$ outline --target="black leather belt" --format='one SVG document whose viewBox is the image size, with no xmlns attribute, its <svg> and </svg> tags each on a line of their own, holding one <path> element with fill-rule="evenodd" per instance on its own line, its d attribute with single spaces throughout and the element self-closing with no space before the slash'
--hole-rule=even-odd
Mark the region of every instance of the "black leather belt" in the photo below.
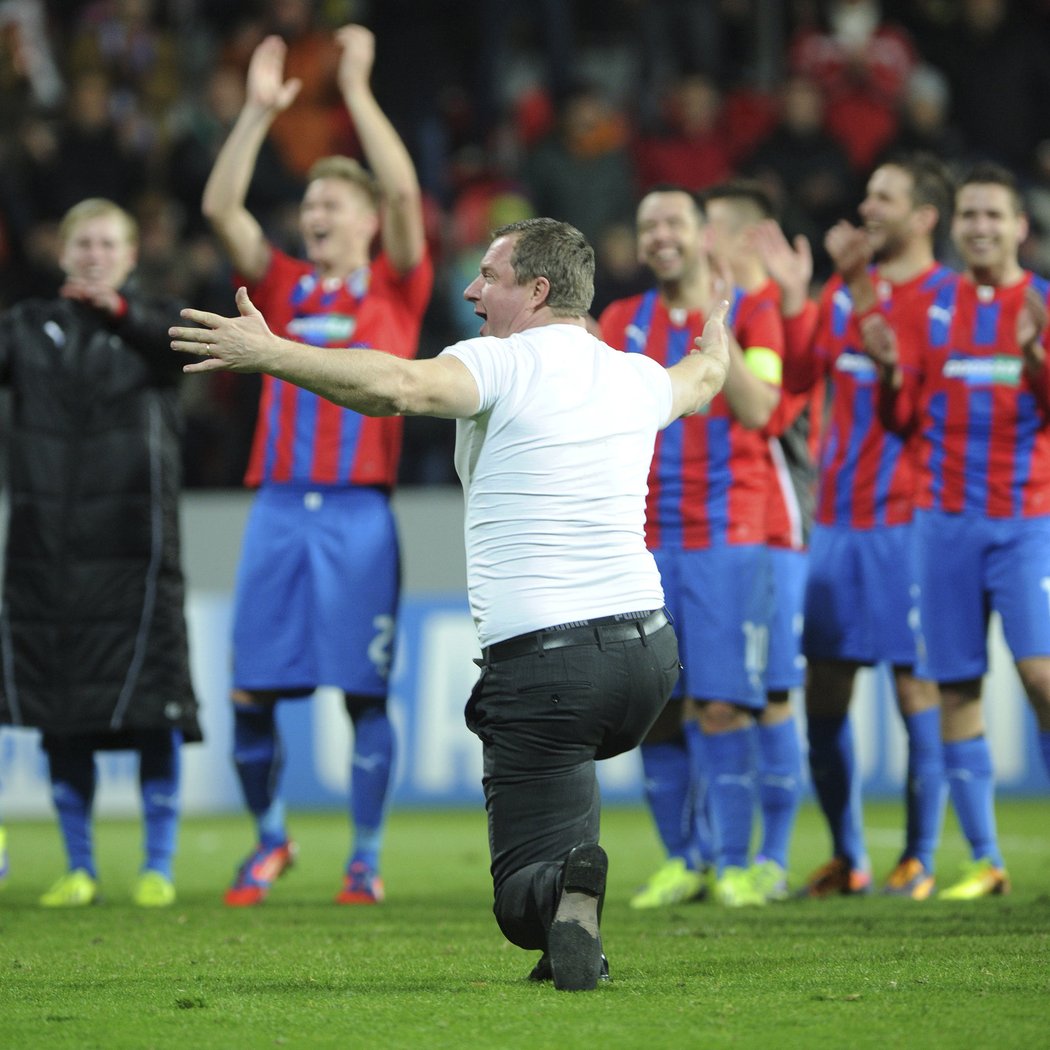
<svg viewBox="0 0 1050 1050">
<path fill-rule="evenodd" d="M 483 663 L 490 664 L 526 655 L 566 647 L 596 644 L 601 645 L 647 637 L 670 623 L 665 610 L 660 610 L 630 613 L 576 622 L 570 625 L 560 625 L 513 637 L 486 647 L 483 651 Z"/>
</svg>

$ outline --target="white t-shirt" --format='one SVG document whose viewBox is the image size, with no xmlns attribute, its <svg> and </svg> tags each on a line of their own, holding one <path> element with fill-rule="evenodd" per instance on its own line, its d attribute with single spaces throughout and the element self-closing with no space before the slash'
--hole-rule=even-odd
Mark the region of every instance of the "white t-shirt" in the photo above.
<svg viewBox="0 0 1050 1050">
<path fill-rule="evenodd" d="M 472 418 L 457 420 L 455 463 L 466 497 L 465 533 L 469 599 L 482 646 L 545 627 L 575 620 L 661 607 L 664 599 L 658 571 L 644 540 L 644 516 L 648 474 L 657 431 L 668 423 L 673 404 L 668 372 L 644 355 L 617 352 L 576 325 L 554 323 L 505 338 L 479 337 L 446 348 L 471 371 L 480 392 L 480 408 Z"/>
</svg>

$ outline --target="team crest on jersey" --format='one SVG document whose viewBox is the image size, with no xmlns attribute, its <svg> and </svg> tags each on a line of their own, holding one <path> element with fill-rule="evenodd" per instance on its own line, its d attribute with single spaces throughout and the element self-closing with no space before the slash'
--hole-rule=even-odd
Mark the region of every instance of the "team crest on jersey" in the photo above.
<svg viewBox="0 0 1050 1050">
<path fill-rule="evenodd" d="M 356 317 L 349 315 L 335 314 L 313 315 L 294 318 L 287 326 L 288 334 L 303 343 L 320 346 L 347 345 L 356 328 Z"/>
<path fill-rule="evenodd" d="M 1012 387 L 1019 387 L 1023 365 L 1022 358 L 1004 355 L 977 358 L 966 355 L 952 355 L 944 364 L 942 372 L 945 378 L 960 380 L 971 386 L 983 386 L 998 385 Z"/>
</svg>

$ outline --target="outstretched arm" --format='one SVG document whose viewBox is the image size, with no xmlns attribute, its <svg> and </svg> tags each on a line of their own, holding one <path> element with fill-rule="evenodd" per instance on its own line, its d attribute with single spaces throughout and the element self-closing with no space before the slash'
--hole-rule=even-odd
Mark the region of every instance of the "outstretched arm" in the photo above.
<svg viewBox="0 0 1050 1050">
<path fill-rule="evenodd" d="M 403 274 L 415 267 L 422 258 L 425 244 L 421 191 L 409 153 L 397 132 L 378 104 L 371 90 L 369 81 L 374 61 L 374 35 L 367 29 L 358 25 L 348 25 L 337 31 L 336 38 L 342 49 L 338 75 L 341 92 L 351 116 L 367 162 L 382 191 L 384 210 L 382 228 L 383 247 L 395 270 Z"/>
<path fill-rule="evenodd" d="M 695 340 L 695 348 L 683 359 L 667 370 L 672 384 L 672 412 L 667 424 L 683 416 L 695 413 L 711 401 L 724 385 L 730 365 L 730 336 L 725 320 L 729 305 L 724 299 L 708 316 L 701 337 Z"/>
<path fill-rule="evenodd" d="M 266 373 L 311 391 L 335 403 L 370 416 L 429 415 L 445 418 L 466 418 L 478 411 L 480 396 L 474 377 L 463 363 L 448 354 L 425 360 L 405 360 L 380 350 L 309 346 L 274 336 L 242 286 L 235 297 L 241 316 L 228 318 L 208 312 L 184 309 L 181 317 L 202 327 L 174 327 L 169 330 L 172 349 L 206 358 L 185 366 L 184 372 L 230 371 Z"/>
<path fill-rule="evenodd" d="M 268 263 L 268 247 L 261 227 L 244 205 L 259 151 L 274 119 L 293 102 L 301 87 L 299 79 L 284 81 L 285 42 L 279 37 L 271 36 L 263 40 L 254 51 L 249 66 L 245 103 L 231 132 L 218 154 L 203 194 L 202 211 L 226 249 L 238 273 L 250 281 L 262 278 Z"/>
</svg>

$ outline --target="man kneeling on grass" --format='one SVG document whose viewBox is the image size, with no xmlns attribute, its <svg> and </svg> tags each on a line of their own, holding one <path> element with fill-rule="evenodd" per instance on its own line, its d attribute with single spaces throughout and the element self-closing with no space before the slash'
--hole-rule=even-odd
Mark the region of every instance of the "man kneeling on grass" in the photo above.
<svg viewBox="0 0 1050 1050">
<path fill-rule="evenodd" d="M 664 611 L 661 581 L 643 535 L 646 480 L 658 430 L 707 404 L 724 383 L 729 361 L 724 304 L 715 311 L 694 351 L 668 370 L 641 355 L 619 353 L 588 333 L 584 320 L 593 297 L 594 251 L 575 227 L 549 219 L 533 219 L 499 228 L 464 296 L 482 321 L 480 337 L 456 343 L 433 360 L 405 360 L 374 350 L 306 346 L 275 337 L 241 288 L 236 319 L 188 309 L 182 315 L 203 328 L 172 328 L 172 348 L 207 358 L 186 366 L 186 371 L 266 372 L 368 415 L 427 415 L 458 419 L 455 463 L 465 491 L 469 599 L 482 646 L 481 675 L 466 706 L 467 725 L 484 743 L 484 777 L 497 921 L 510 942 L 544 952 L 529 977 L 565 990 L 593 989 L 608 972 L 599 930 L 608 861 L 598 842 L 600 799 L 594 763 L 637 746 L 664 705 L 679 674 L 677 639 Z"/>
</svg>

